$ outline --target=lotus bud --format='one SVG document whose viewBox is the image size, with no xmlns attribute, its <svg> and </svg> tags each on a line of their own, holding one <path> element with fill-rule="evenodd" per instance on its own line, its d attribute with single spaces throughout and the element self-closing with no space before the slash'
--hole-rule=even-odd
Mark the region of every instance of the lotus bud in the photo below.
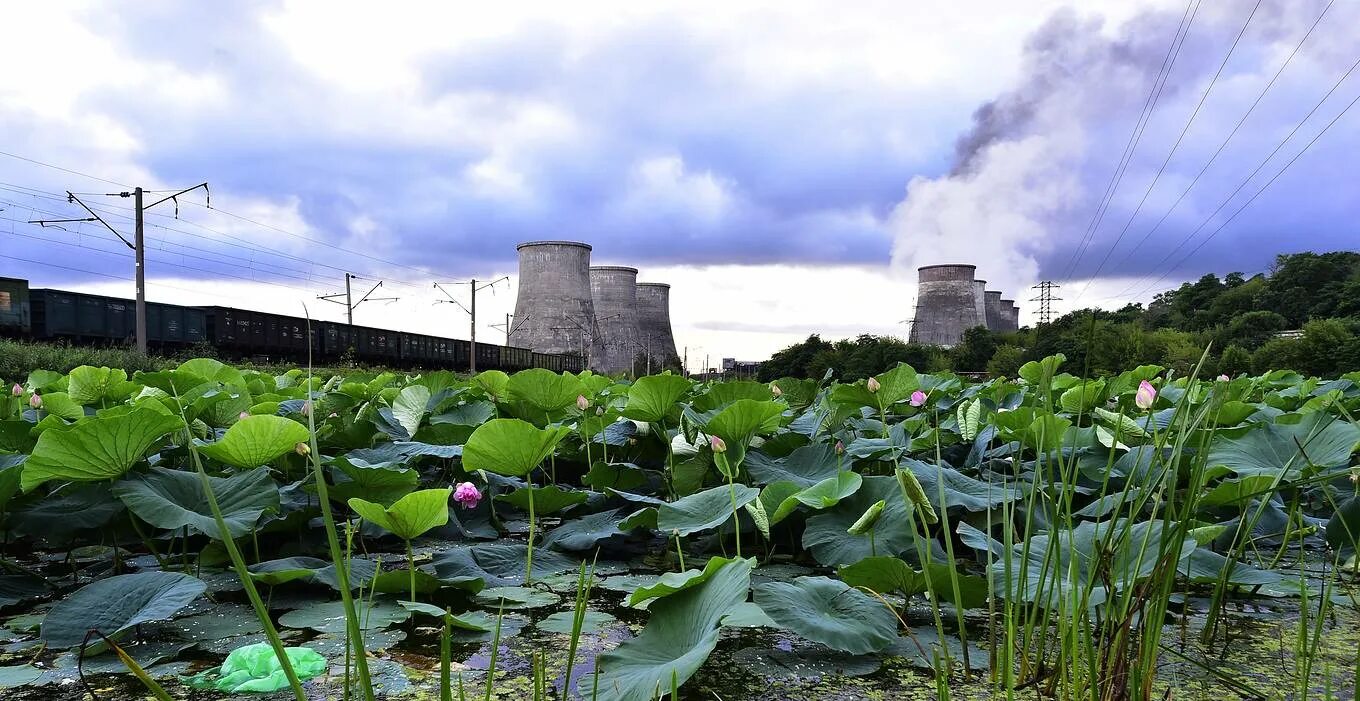
<svg viewBox="0 0 1360 701">
<path fill-rule="evenodd" d="M 584 412 L 589 408 L 590 404 L 589 400 L 582 395 L 578 395 L 576 401 L 576 405 L 579 411 Z"/>
<path fill-rule="evenodd" d="M 11 391 L 14 397 L 21 397 L 24 393 L 23 387 L 17 383 L 13 385 Z"/>
<path fill-rule="evenodd" d="M 898 467 L 895 472 L 898 483 L 905 499 L 921 511 L 923 520 L 928 524 L 934 524 L 938 522 L 938 517 L 932 505 L 927 498 L 922 486 L 912 470 Z"/>
<path fill-rule="evenodd" d="M 305 400 L 301 408 L 300 413 L 304 416 L 310 416 L 312 409 L 312 403 L 310 399 L 309 400 Z"/>
<path fill-rule="evenodd" d="M 834 446 L 835 453 L 838 455 L 844 454 L 845 450 L 845 446 L 842 441 L 838 440 Z"/>
<path fill-rule="evenodd" d="M 875 377 L 869 377 L 866 383 L 866 387 L 869 392 L 874 393 L 878 392 L 881 388 L 880 382 Z"/>
<path fill-rule="evenodd" d="M 1220 382 L 1228 382 L 1232 379 L 1226 374 L 1220 374 L 1217 379 Z"/>
<path fill-rule="evenodd" d="M 924 405 L 927 400 L 927 395 L 920 390 L 912 391 L 909 402 L 912 407 L 919 407 Z"/>
<path fill-rule="evenodd" d="M 482 498 L 482 494 L 472 482 L 464 482 L 457 485 L 453 495 L 453 499 L 466 509 L 472 509 L 476 507 Z"/>
<path fill-rule="evenodd" d="M 1139 409 L 1147 410 L 1151 408 L 1155 402 L 1157 395 L 1157 391 L 1155 387 L 1146 380 L 1142 380 L 1135 394 L 1135 404 Z"/>
<path fill-rule="evenodd" d="M 1349 480 L 1353 483 L 1360 483 L 1360 467 L 1351 467 L 1349 475 Z"/>
<path fill-rule="evenodd" d="M 244 420 L 249 418 L 250 414 L 246 411 L 241 411 L 238 416 L 238 420 Z"/>
<path fill-rule="evenodd" d="M 770 389 L 774 397 L 777 398 L 782 396 L 783 392 L 777 384 L 771 383 L 770 385 Z"/>
<path fill-rule="evenodd" d="M 305 457 L 309 456 L 311 452 L 310 445 L 306 442 L 298 442 L 295 446 L 294 450 L 299 455 Z"/>
<path fill-rule="evenodd" d="M 886 500 L 879 500 L 870 506 L 858 520 L 847 529 L 847 533 L 851 535 L 863 535 L 871 530 L 879 519 L 886 504 Z"/>
<path fill-rule="evenodd" d="M 603 416 L 605 412 L 603 407 L 596 407 L 596 408 L 595 412 L 596 416 Z"/>
<path fill-rule="evenodd" d="M 712 434 L 709 438 L 710 445 L 714 453 L 725 453 L 727 449 L 725 441 L 720 437 Z"/>
<path fill-rule="evenodd" d="M 41 409 L 43 405 L 43 401 L 40 395 L 35 392 L 29 397 L 29 404 L 32 409 L 36 410 Z"/>
</svg>

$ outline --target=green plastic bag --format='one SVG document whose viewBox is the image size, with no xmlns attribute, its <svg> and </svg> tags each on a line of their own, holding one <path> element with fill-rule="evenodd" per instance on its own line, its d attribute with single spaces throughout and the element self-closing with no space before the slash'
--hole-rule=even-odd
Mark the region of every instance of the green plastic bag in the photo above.
<svg viewBox="0 0 1360 701">
<path fill-rule="evenodd" d="M 183 679 L 187 685 L 200 689 L 212 689 L 224 692 L 275 692 L 289 687 L 289 682 L 271 646 L 262 642 L 238 648 L 230 653 L 219 669 L 211 670 Z M 286 647 L 284 651 L 300 681 L 322 675 L 327 670 L 327 662 L 323 656 L 311 649 L 300 647 Z"/>
</svg>

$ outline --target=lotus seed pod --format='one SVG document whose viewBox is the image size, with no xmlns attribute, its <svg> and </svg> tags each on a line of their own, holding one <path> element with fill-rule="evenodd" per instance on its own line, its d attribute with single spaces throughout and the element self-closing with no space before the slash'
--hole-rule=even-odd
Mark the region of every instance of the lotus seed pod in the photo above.
<svg viewBox="0 0 1360 701">
<path fill-rule="evenodd" d="M 295 445 L 295 452 L 299 455 L 305 457 L 309 456 L 311 452 L 309 444 L 305 442 L 300 442 Z"/>
<path fill-rule="evenodd" d="M 911 470 L 899 467 L 896 471 L 897 480 L 905 499 L 921 510 L 923 520 L 928 524 L 934 524 L 938 522 L 938 517 L 932 505 L 927 498 L 923 488 L 916 476 Z"/>
</svg>

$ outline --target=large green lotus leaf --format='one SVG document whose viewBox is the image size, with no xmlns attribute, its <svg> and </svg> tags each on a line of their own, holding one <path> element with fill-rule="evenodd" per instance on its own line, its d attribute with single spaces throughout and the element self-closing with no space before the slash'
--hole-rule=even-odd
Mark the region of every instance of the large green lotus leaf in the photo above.
<svg viewBox="0 0 1360 701">
<path fill-rule="evenodd" d="M 760 433 L 770 433 L 778 428 L 781 415 L 787 407 L 782 403 L 771 401 L 758 401 L 750 399 L 740 399 L 728 406 L 708 420 L 704 426 L 705 433 L 720 437 L 726 442 L 729 453 L 729 459 L 734 466 L 740 464 L 746 448 L 753 437 Z"/>
<path fill-rule="evenodd" d="M 81 644 L 89 630 L 98 630 L 109 637 L 143 623 L 170 618 L 205 591 L 205 582 L 183 573 L 151 571 L 110 577 L 85 586 L 53 606 L 41 624 L 41 636 L 51 648 L 67 648 Z"/>
<path fill-rule="evenodd" d="M 332 500 L 345 503 L 351 498 L 360 498 L 387 506 L 415 490 L 418 485 L 419 474 L 417 470 L 395 466 L 394 462 L 369 463 L 356 457 L 343 456 L 335 459 L 333 466 L 344 476 L 344 480 L 337 479 L 328 493 Z"/>
<path fill-rule="evenodd" d="M 72 370 L 68 375 L 68 393 L 73 401 L 83 405 L 90 405 L 106 399 L 113 400 L 124 400 L 133 390 L 135 385 L 129 383 L 126 370 L 103 367 L 81 366 Z"/>
<path fill-rule="evenodd" d="M 472 603 L 494 610 L 523 610 L 539 608 L 555 605 L 561 601 L 561 597 L 551 592 L 533 588 L 513 586 L 485 588 L 475 595 Z"/>
<path fill-rule="evenodd" d="M 51 590 L 51 586 L 43 578 L 26 574 L 0 575 L 0 609 L 27 601 L 43 597 Z"/>
<path fill-rule="evenodd" d="M 1221 506 L 1229 504 L 1238 504 L 1260 496 L 1271 491 L 1275 481 L 1273 476 L 1262 474 L 1234 480 L 1222 480 L 1201 497 L 1200 504 L 1204 506 Z"/>
<path fill-rule="evenodd" d="M 934 465 L 908 458 L 900 463 L 901 467 L 911 470 L 921 485 L 926 496 L 937 512 L 945 508 L 960 507 L 973 512 L 983 511 L 1021 498 L 1022 494 L 1018 489 L 1008 486 L 1003 482 L 990 483 L 981 481 L 948 467 Z M 943 504 L 940 498 L 940 487 L 943 486 Z"/>
<path fill-rule="evenodd" d="M 235 393 L 221 392 L 216 395 L 218 399 L 205 407 L 197 416 L 209 426 L 216 427 L 228 427 L 239 421 L 240 413 L 249 413 L 254 405 L 254 400 L 248 392 L 240 391 Z"/>
<path fill-rule="evenodd" d="M 657 527 L 665 535 L 677 531 L 682 536 L 718 527 L 733 517 L 732 494 L 726 484 L 693 494 L 673 502 L 663 504 L 658 507 Z M 738 483 L 735 487 L 735 508 L 739 509 L 759 496 L 759 490 Z"/>
<path fill-rule="evenodd" d="M 284 614 L 279 619 L 278 623 L 285 627 L 299 629 L 310 629 L 325 633 L 346 633 L 346 617 L 343 601 L 331 601 L 329 602 L 314 602 Z M 380 600 L 368 602 L 355 599 L 354 603 L 361 630 L 374 630 L 386 628 L 394 624 L 407 620 L 411 615 L 410 611 L 390 601 Z"/>
<path fill-rule="evenodd" d="M 559 411 L 575 403 L 584 390 L 580 381 L 576 376 L 569 373 L 558 374 L 542 368 L 532 368 L 517 372 L 509 377 L 506 389 L 510 399 L 526 403 L 538 410 L 539 413 Z"/>
<path fill-rule="evenodd" d="M 808 518 L 803 536 L 803 545 L 810 550 L 817 561 L 826 566 L 851 564 L 874 555 L 898 555 L 912 547 L 915 539 L 909 508 L 904 501 L 895 478 L 884 476 L 864 477 L 861 488 L 829 510 Z M 878 500 L 885 500 L 885 505 L 871 533 L 852 535 L 846 531 Z"/>
<path fill-rule="evenodd" d="M 481 389 L 494 399 L 502 399 L 506 397 L 509 378 L 507 374 L 499 370 L 488 370 L 480 373 L 471 378 L 471 383 Z"/>
<path fill-rule="evenodd" d="M 635 606 L 651 599 L 664 597 L 702 584 L 724 567 L 734 561 L 733 559 L 714 557 L 709 559 L 702 570 L 688 570 L 681 572 L 667 572 L 645 585 L 636 588 L 630 595 L 627 601 L 628 606 Z"/>
<path fill-rule="evenodd" d="M 526 512 L 529 510 L 529 493 L 532 488 L 534 512 L 538 515 L 551 515 L 570 507 L 586 502 L 589 497 L 589 492 L 578 490 L 565 490 L 553 485 L 536 488 L 524 487 L 496 497 L 497 501 L 509 503 Z"/>
<path fill-rule="evenodd" d="M 430 388 L 421 385 L 411 385 L 402 389 L 398 394 L 391 407 L 392 418 L 405 430 L 407 437 L 415 436 L 421 424 L 428 412 L 428 406 L 431 396 Z"/>
<path fill-rule="evenodd" d="M 730 405 L 738 401 L 745 399 L 759 402 L 773 400 L 773 394 L 768 384 L 750 381 L 729 381 L 711 384 L 706 392 L 694 398 L 692 404 L 695 410 L 701 412 L 710 412 Z"/>
<path fill-rule="evenodd" d="M 895 368 L 878 375 L 874 378 L 879 382 L 878 399 L 886 407 L 908 398 L 915 391 L 920 388 L 920 384 L 917 372 L 909 365 L 900 362 Z"/>
<path fill-rule="evenodd" d="M 622 413 L 628 418 L 649 423 L 661 422 L 672 410 L 679 399 L 693 386 L 690 380 L 676 375 L 664 374 L 643 377 L 634 382 L 628 393 L 628 402 Z"/>
<path fill-rule="evenodd" d="M 1297 480 L 1310 465 L 1320 471 L 1347 466 L 1352 454 L 1360 443 L 1360 427 L 1320 412 L 1304 416 L 1298 423 L 1259 424 L 1240 437 L 1217 436 L 1212 443 L 1207 463 L 1209 467 L 1224 466 L 1241 476 L 1265 475 L 1280 476 L 1285 480 Z"/>
<path fill-rule="evenodd" d="M 851 565 L 840 567 L 837 572 L 838 577 L 851 586 L 860 587 L 880 593 L 898 592 L 909 595 L 933 590 L 941 600 L 955 602 L 952 579 L 949 566 L 944 563 L 932 563 L 921 571 L 914 570 L 907 562 L 895 557 L 878 556 L 867 558 Z M 988 597 L 988 585 L 985 578 L 956 572 L 960 599 L 964 608 L 973 608 L 985 605 Z"/>
<path fill-rule="evenodd" d="M 222 384 L 241 387 L 246 387 L 247 383 L 240 371 L 231 366 L 214 359 L 206 358 L 196 358 L 184 362 L 176 370 L 193 374 Z"/>
<path fill-rule="evenodd" d="M 38 500 L 30 502 L 10 514 L 10 523 L 16 534 L 48 538 L 70 534 L 76 531 L 102 527 L 124 510 L 123 504 L 113 497 L 106 483 L 92 483 L 85 485 L 72 486 Z"/>
<path fill-rule="evenodd" d="M 496 413 L 495 405 L 491 402 L 483 400 L 479 400 L 455 406 L 442 413 L 433 415 L 428 419 L 431 425 L 449 424 L 457 426 L 476 427 L 495 417 Z"/>
<path fill-rule="evenodd" d="M 716 646 L 721 632 L 721 622 L 734 608 L 746 601 L 750 586 L 751 560 L 729 560 L 700 585 L 653 602 L 649 609 L 651 618 L 638 637 L 622 642 L 618 647 L 599 656 L 598 683 L 592 678 L 583 681 L 580 690 L 582 698 L 595 698 L 599 701 L 651 701 L 659 691 L 684 684 L 702 665 Z"/>
<path fill-rule="evenodd" d="M 44 670 L 28 664 L 14 665 L 0 666 L 0 689 L 22 687 L 38 680 L 43 676 Z"/>
<path fill-rule="evenodd" d="M 68 430 L 43 432 L 23 468 L 22 487 L 26 492 L 49 480 L 56 479 L 75 481 L 103 481 L 119 477 L 144 458 L 149 449 L 168 434 L 184 425 L 181 420 L 147 408 L 137 408 L 123 415 L 85 419 Z"/>
<path fill-rule="evenodd" d="M 1243 562 L 1233 562 L 1226 581 L 1228 585 L 1232 586 L 1269 588 L 1268 594 L 1298 593 L 1297 576 L 1287 582 L 1284 574 L 1271 570 L 1264 570 Z M 1228 563 L 1228 558 L 1207 548 L 1200 547 L 1180 563 L 1179 572 L 1191 582 L 1202 584 L 1216 584 Z"/>
<path fill-rule="evenodd" d="M 21 490 L 22 465 L 27 459 L 27 455 L 10 455 L 0 453 L 0 511 L 5 511 L 10 501 Z"/>
<path fill-rule="evenodd" d="M 778 523 L 795 511 L 800 504 L 808 506 L 816 510 L 823 510 L 833 506 L 859 489 L 863 481 L 859 474 L 849 471 L 843 471 L 818 483 L 794 493 L 785 498 L 770 517 L 771 523 Z"/>
<path fill-rule="evenodd" d="M 220 534 L 197 473 L 154 467 L 149 473 L 131 476 L 113 485 L 113 493 L 137 516 L 156 527 L 173 530 L 187 526 L 196 532 L 218 538 Z M 229 532 L 233 538 L 244 536 L 253 529 L 262 514 L 279 510 L 279 490 L 268 471 L 251 470 L 226 478 L 208 477 Z"/>
<path fill-rule="evenodd" d="M 435 554 L 433 564 L 437 576 L 446 582 L 459 583 L 478 578 L 490 587 L 516 586 L 523 583 L 527 546 L 519 543 L 489 543 L 455 548 Z M 534 554 L 534 572 L 537 577 L 544 577 L 574 570 L 579 567 L 580 562 L 558 552 L 537 548 Z"/>
<path fill-rule="evenodd" d="M 599 541 L 623 534 L 618 508 L 567 520 L 549 532 L 543 542 L 543 546 L 576 551 L 592 549 Z"/>
<path fill-rule="evenodd" d="M 1329 545 L 1340 552 L 1344 556 L 1353 556 L 1360 548 L 1360 497 L 1350 496 L 1339 504 L 1336 511 L 1326 525 L 1326 538 Z"/>
<path fill-rule="evenodd" d="M 359 516 L 405 540 L 411 540 L 434 528 L 448 523 L 448 503 L 453 490 L 449 487 L 416 491 L 404 496 L 388 507 L 358 498 L 351 498 L 348 504 Z"/>
<path fill-rule="evenodd" d="M 49 415 L 62 418 L 68 421 L 77 421 L 85 417 L 85 409 L 65 392 L 52 392 L 42 395 L 43 403 L 42 410 Z"/>
<path fill-rule="evenodd" d="M 580 479 L 583 484 L 597 490 L 608 488 L 623 490 L 629 490 L 645 485 L 648 480 L 646 473 L 639 466 L 629 463 L 606 463 L 602 461 L 596 461 L 591 467 L 588 473 Z"/>
<path fill-rule="evenodd" d="M 248 568 L 252 578 L 268 585 L 273 586 L 293 581 L 314 581 L 324 584 L 337 591 L 340 589 L 339 578 L 331 561 L 311 557 L 297 556 L 258 563 Z M 377 573 L 377 564 L 371 560 L 354 558 L 348 562 L 348 578 L 351 589 L 356 589 L 371 582 Z M 407 576 L 407 572 L 401 572 L 403 579 Z"/>
<path fill-rule="evenodd" d="M 792 481 L 803 487 L 809 487 L 837 474 L 840 469 L 840 462 L 833 446 L 826 443 L 819 443 L 796 448 L 784 458 L 776 459 L 771 458 L 763 451 L 753 451 L 747 454 L 744 465 L 753 482 L 760 484 L 768 484 L 779 481 Z"/>
<path fill-rule="evenodd" d="M 508 476 L 523 476 L 528 474 L 552 454 L 557 444 L 571 431 L 564 427 L 540 429 L 527 422 L 517 419 L 495 419 L 480 426 L 473 432 L 464 448 L 462 458 L 465 469 L 485 471 Z"/>
<path fill-rule="evenodd" d="M 800 577 L 791 582 L 766 582 L 754 586 L 754 600 L 778 625 L 807 639 L 839 651 L 860 654 L 876 652 L 893 643 L 897 637 L 896 619 L 884 603 L 840 581 L 824 577 Z"/>
<path fill-rule="evenodd" d="M 287 453 L 296 449 L 297 444 L 308 441 L 310 433 L 306 427 L 290 419 L 279 416 L 250 416 L 239 421 L 229 428 L 219 441 L 198 446 L 202 453 L 220 462 L 240 468 L 254 468 L 268 463 Z"/>
</svg>

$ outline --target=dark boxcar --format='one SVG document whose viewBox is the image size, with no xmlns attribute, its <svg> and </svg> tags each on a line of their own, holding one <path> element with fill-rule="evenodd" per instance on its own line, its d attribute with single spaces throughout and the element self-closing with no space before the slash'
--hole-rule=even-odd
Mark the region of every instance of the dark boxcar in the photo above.
<svg viewBox="0 0 1360 701">
<path fill-rule="evenodd" d="M 12 278 L 0 277 L 0 335 L 9 335 L 13 336 L 28 335 L 31 331 L 31 314 L 29 289 L 27 280 Z"/>
<path fill-rule="evenodd" d="M 477 366 L 479 370 L 490 369 L 503 369 L 501 353 L 501 346 L 478 343 L 476 344 L 477 362 Z"/>
</svg>

